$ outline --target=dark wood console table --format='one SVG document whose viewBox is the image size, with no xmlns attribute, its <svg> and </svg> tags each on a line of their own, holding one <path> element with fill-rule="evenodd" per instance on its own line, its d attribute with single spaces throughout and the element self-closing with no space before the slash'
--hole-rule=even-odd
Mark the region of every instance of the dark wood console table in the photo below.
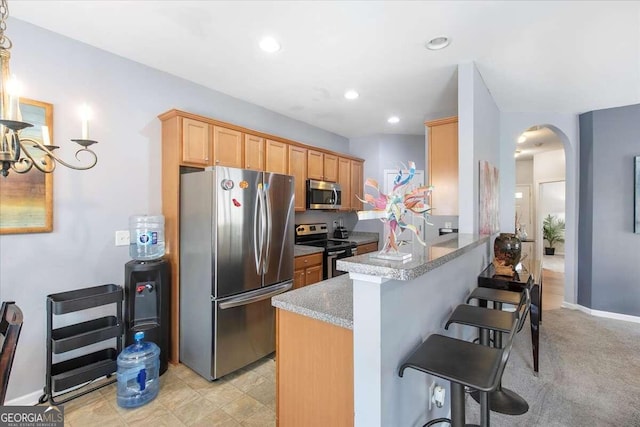
<svg viewBox="0 0 640 427">
<path fill-rule="evenodd" d="M 495 269 L 492 263 L 478 275 L 478 286 L 497 289 L 520 292 L 529 287 L 531 298 L 530 318 L 532 347 L 534 371 L 538 373 L 539 345 L 539 330 L 541 319 L 542 297 L 542 276 L 541 263 L 537 262 L 533 264 L 533 272 L 529 272 L 524 267 L 521 272 L 516 272 L 512 277 L 495 275 Z M 486 301 L 480 301 L 481 306 L 487 307 Z"/>
</svg>

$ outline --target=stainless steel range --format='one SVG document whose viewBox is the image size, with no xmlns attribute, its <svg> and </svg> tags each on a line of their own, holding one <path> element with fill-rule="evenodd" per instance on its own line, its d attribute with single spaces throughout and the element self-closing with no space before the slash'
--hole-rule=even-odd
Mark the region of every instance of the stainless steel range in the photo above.
<svg viewBox="0 0 640 427">
<path fill-rule="evenodd" d="M 324 248 L 323 257 L 323 279 L 328 279 L 346 273 L 336 269 L 336 260 L 352 256 L 357 255 L 357 244 L 353 242 L 328 238 L 328 228 L 326 223 L 317 223 L 315 224 L 302 224 L 296 225 L 295 242 L 296 244 L 320 247 Z"/>
</svg>

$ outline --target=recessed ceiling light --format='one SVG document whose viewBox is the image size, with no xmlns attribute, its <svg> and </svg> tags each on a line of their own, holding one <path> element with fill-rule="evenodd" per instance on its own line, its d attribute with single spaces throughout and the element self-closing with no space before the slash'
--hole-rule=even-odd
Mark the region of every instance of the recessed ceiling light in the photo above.
<svg viewBox="0 0 640 427">
<path fill-rule="evenodd" d="M 259 45 L 262 50 L 269 53 L 273 53 L 279 51 L 281 48 L 281 46 L 277 40 L 276 40 L 272 37 L 265 37 L 260 41 Z"/>
<path fill-rule="evenodd" d="M 527 138 L 526 135 L 522 134 L 517 140 L 518 143 L 523 143 L 525 142 Z"/>
<path fill-rule="evenodd" d="M 347 90 L 344 95 L 345 98 L 349 100 L 354 100 L 358 98 L 359 97 L 359 93 L 357 91 L 353 90 Z"/>
<path fill-rule="evenodd" d="M 399 117 L 396 116 L 392 116 L 387 119 L 388 123 L 395 124 L 399 122 L 400 121 Z"/>
<path fill-rule="evenodd" d="M 442 49 L 446 47 L 450 44 L 450 40 L 448 37 L 444 36 L 440 36 L 433 39 L 426 43 L 426 48 L 430 50 L 438 50 Z"/>
</svg>

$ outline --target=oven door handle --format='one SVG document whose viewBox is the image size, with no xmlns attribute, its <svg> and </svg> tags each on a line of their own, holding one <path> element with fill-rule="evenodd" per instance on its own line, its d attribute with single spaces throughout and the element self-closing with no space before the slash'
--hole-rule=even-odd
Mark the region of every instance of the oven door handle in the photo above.
<svg viewBox="0 0 640 427">
<path fill-rule="evenodd" d="M 340 255 L 346 253 L 346 250 L 341 250 L 343 251 L 328 252 L 327 255 L 329 257 L 334 257 L 338 255 Z"/>
</svg>

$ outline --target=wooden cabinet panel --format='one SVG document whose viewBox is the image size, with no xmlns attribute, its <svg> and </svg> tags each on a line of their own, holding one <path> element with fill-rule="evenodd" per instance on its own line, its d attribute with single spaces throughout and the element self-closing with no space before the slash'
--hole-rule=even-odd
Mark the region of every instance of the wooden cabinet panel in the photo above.
<svg viewBox="0 0 640 427">
<path fill-rule="evenodd" d="M 312 150 L 308 150 L 307 178 L 311 179 L 320 180 L 324 180 L 324 153 L 318 151 Z"/>
<path fill-rule="evenodd" d="M 209 125 L 193 119 L 183 118 L 182 125 L 182 162 L 188 164 L 193 164 L 207 167 L 210 163 L 210 152 L 211 148 L 210 144 Z"/>
<path fill-rule="evenodd" d="M 284 174 L 288 174 L 288 145 L 284 143 L 266 139 L 265 158 L 265 171 L 270 172 Z"/>
<path fill-rule="evenodd" d="M 276 383 L 277 391 L 276 408 L 277 426 L 282 427 L 321 426 L 332 426 L 349 427 L 354 425 L 354 407 L 353 334 L 351 330 L 280 309 L 276 309 Z"/>
<path fill-rule="evenodd" d="M 217 126 L 213 126 L 214 166 L 225 166 L 238 168 L 242 168 L 243 162 L 243 158 L 242 154 L 243 148 L 243 142 L 242 133 L 238 131 Z"/>
<path fill-rule="evenodd" d="M 350 160 L 351 169 L 350 174 L 351 172 L 351 210 L 363 210 L 362 202 L 355 196 L 364 197 L 363 178 L 363 162 L 358 161 Z"/>
<path fill-rule="evenodd" d="M 378 249 L 378 242 L 372 242 L 374 243 L 370 243 L 357 246 L 358 255 L 360 255 L 372 252 L 376 252 Z"/>
<path fill-rule="evenodd" d="M 305 272 L 306 276 L 305 284 L 308 285 L 319 282 L 323 280 L 323 268 L 322 264 L 313 267 L 307 268 Z"/>
<path fill-rule="evenodd" d="M 345 211 L 351 210 L 351 184 L 351 168 L 350 159 L 339 157 L 338 162 L 338 177 L 337 181 L 341 187 L 341 196 L 342 202 L 340 210 Z"/>
<path fill-rule="evenodd" d="M 458 215 L 458 120 L 456 116 L 444 119 L 427 122 L 429 139 L 428 145 L 429 163 L 428 167 L 429 179 L 429 184 L 434 186 L 434 190 L 431 196 L 430 205 L 433 209 L 432 214 L 437 215 Z"/>
<path fill-rule="evenodd" d="M 299 270 L 294 270 L 293 283 L 293 289 L 297 289 L 302 287 L 305 286 L 305 272 L 304 268 Z"/>
<path fill-rule="evenodd" d="M 253 170 L 262 171 L 264 170 L 264 159 L 265 143 L 264 138 L 249 134 L 244 134 L 244 168 Z"/>
<path fill-rule="evenodd" d="M 296 257 L 294 259 L 294 288 L 297 288 L 315 283 L 323 280 L 323 258 L 322 253 L 314 254 Z"/>
<path fill-rule="evenodd" d="M 295 211 L 305 211 L 306 207 L 306 190 L 307 168 L 307 149 L 291 145 L 289 148 L 289 161 L 288 174 L 294 176 L 295 180 L 295 201 L 294 205 Z"/>
<path fill-rule="evenodd" d="M 338 156 L 330 154 L 324 153 L 324 181 L 338 182 Z"/>
</svg>

